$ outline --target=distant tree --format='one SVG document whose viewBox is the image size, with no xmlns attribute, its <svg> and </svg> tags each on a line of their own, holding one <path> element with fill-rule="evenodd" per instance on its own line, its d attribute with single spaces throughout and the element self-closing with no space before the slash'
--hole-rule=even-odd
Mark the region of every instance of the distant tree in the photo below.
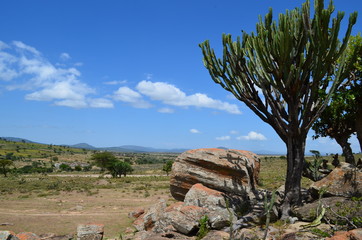
<svg viewBox="0 0 362 240">
<path fill-rule="evenodd" d="M 127 176 L 126 175 L 129 173 L 133 172 L 133 169 L 129 163 L 121 161 L 116 161 L 107 167 L 113 178 L 114 177 L 121 177 L 121 175 Z"/>
<path fill-rule="evenodd" d="M 97 152 L 93 154 L 91 158 L 95 163 L 96 166 L 100 167 L 102 171 L 104 171 L 109 168 L 108 167 L 113 165 L 117 160 L 117 159 L 112 153 L 108 152 Z"/>
<path fill-rule="evenodd" d="M 8 152 L 10 153 L 6 153 L 5 158 L 5 159 L 12 160 L 16 160 L 16 157 L 13 152 Z"/>
<path fill-rule="evenodd" d="M 9 166 L 10 167 L 12 164 L 13 166 L 13 161 L 8 159 L 0 159 L 0 170 L 3 175 L 4 173 L 4 177 L 7 177 L 7 174 L 10 170 Z"/>
<path fill-rule="evenodd" d="M 272 8 L 262 21 L 261 17 L 256 27 L 256 33 L 248 34 L 244 32 L 241 40 L 233 41 L 231 35 L 223 35 L 223 55 L 221 59 L 217 58 L 208 41 L 200 44 L 204 58 L 204 63 L 214 81 L 247 105 L 261 120 L 269 124 L 276 132 L 286 145 L 287 151 L 287 171 L 285 185 L 285 194 L 282 206 L 282 219 L 288 218 L 292 205 L 301 205 L 301 180 L 304 163 L 305 145 L 307 135 L 309 130 L 326 106 L 332 94 L 348 74 L 345 60 L 340 61 L 337 67 L 337 62 L 339 58 L 345 59 L 345 51 L 352 28 L 357 18 L 357 12 L 351 14 L 345 36 L 342 42 L 338 40 L 340 25 L 345 13 L 338 12 L 337 16 L 331 20 L 334 9 L 332 0 L 326 9 L 324 9 L 324 0 L 314 0 L 314 16 L 311 20 L 310 7 L 310 1 L 306 0 L 303 6 L 279 15 L 278 22 L 273 21 Z M 326 93 L 326 98 L 322 99 L 319 93 Z"/>
<path fill-rule="evenodd" d="M 71 171 L 74 169 L 70 168 L 72 167 L 67 164 L 63 163 L 61 165 L 60 163 L 59 169 L 63 171 Z"/>
<path fill-rule="evenodd" d="M 168 176 L 170 171 L 171 171 L 173 163 L 173 162 L 172 160 L 168 160 L 163 166 L 163 169 L 162 170 L 166 172 L 167 176 Z"/>
</svg>

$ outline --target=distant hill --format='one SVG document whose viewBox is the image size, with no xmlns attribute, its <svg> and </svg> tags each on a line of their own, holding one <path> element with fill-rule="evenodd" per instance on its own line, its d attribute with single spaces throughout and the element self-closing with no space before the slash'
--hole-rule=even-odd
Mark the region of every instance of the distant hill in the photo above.
<svg viewBox="0 0 362 240">
<path fill-rule="evenodd" d="M 100 147 L 98 148 L 93 146 L 86 143 L 80 143 L 73 145 L 69 145 L 70 147 L 77 148 L 82 148 L 92 150 L 99 150 L 115 152 L 127 152 L 144 153 L 148 153 L 152 152 L 163 153 L 161 152 L 168 153 L 181 153 L 188 150 L 189 149 L 160 149 L 147 147 L 131 145 L 126 145 L 115 147 Z"/>
<path fill-rule="evenodd" d="M 0 137 L 0 139 L 2 139 L 8 141 L 17 142 L 32 143 L 36 143 L 38 142 L 31 141 L 26 139 L 14 137 Z"/>
<path fill-rule="evenodd" d="M 92 150 L 96 150 L 97 148 L 93 146 L 86 143 L 78 143 L 80 144 L 71 145 L 67 145 L 74 148 L 82 148 Z"/>
</svg>

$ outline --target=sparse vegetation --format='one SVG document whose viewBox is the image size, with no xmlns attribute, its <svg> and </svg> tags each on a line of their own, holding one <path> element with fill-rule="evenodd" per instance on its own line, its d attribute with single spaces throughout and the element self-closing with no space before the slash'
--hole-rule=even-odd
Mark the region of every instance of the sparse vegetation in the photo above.
<svg viewBox="0 0 362 240">
<path fill-rule="evenodd" d="M 199 230 L 197 234 L 196 240 L 200 240 L 206 236 L 209 231 L 209 219 L 207 215 L 203 216 L 199 221 L 199 225 L 200 224 Z"/>
</svg>

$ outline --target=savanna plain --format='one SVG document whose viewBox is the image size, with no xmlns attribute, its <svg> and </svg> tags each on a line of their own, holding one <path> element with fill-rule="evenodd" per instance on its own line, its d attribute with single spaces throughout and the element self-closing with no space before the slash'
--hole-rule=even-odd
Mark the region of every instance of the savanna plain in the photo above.
<svg viewBox="0 0 362 240">
<path fill-rule="evenodd" d="M 146 208 L 162 199 L 166 200 L 170 203 L 174 201 L 169 192 L 169 177 L 163 167 L 167 161 L 174 161 L 178 154 L 166 153 L 114 153 L 117 158 L 131 164 L 133 172 L 122 177 L 112 178 L 104 172 L 93 166 L 92 156 L 96 151 L 92 150 L 73 148 L 65 146 L 57 146 L 23 142 L 14 142 L 1 139 L 0 144 L 0 156 L 6 156 L 12 158 L 12 164 L 8 166 L 7 176 L 0 176 L 0 230 L 10 230 L 16 232 L 33 232 L 37 234 L 52 233 L 59 235 L 76 233 L 77 224 L 88 223 L 100 223 L 105 225 L 105 238 L 119 238 L 132 224 L 133 219 L 128 217 L 129 212 L 142 208 Z M 274 190 L 283 184 L 285 180 L 286 163 L 285 156 L 260 156 L 261 166 L 259 188 Z M 308 186 L 311 182 L 307 179 L 303 179 L 303 185 Z M 324 156 L 330 163 L 333 156 Z"/>
</svg>

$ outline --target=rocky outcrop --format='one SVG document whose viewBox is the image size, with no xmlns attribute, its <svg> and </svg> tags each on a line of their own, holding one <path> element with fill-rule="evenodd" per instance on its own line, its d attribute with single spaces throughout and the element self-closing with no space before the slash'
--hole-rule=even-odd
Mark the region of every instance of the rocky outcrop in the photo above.
<svg viewBox="0 0 362 240">
<path fill-rule="evenodd" d="M 195 184 L 186 195 L 184 202 L 176 202 L 167 207 L 164 200 L 163 200 L 151 207 L 135 220 L 133 224 L 138 232 L 147 231 L 151 234 L 156 233 L 168 233 L 172 234 L 175 232 L 181 233 L 187 235 L 193 235 L 197 233 L 200 223 L 200 219 L 207 215 L 210 228 L 217 230 L 230 226 L 232 220 L 236 220 L 237 218 L 233 210 L 228 208 L 223 195 L 221 192 L 207 188 L 201 184 Z"/>
<path fill-rule="evenodd" d="M 256 154 L 248 151 L 216 149 L 200 149 L 190 150 L 183 153 L 177 158 L 172 167 L 170 185 L 171 194 L 176 200 L 183 201 L 187 192 L 195 184 L 200 183 L 209 188 L 225 193 L 229 193 L 248 198 L 253 198 L 252 192 L 255 188 L 255 186 L 258 181 L 260 166 L 260 161 Z"/>
<path fill-rule="evenodd" d="M 362 194 L 362 170 L 355 167 L 350 164 L 346 163 L 342 163 L 341 166 L 335 168 L 331 173 L 321 180 L 316 182 L 312 184 L 309 190 L 316 199 L 320 190 L 323 189 L 325 190 L 324 196 L 333 196 L 350 197 L 357 194 L 357 193 Z"/>
</svg>

